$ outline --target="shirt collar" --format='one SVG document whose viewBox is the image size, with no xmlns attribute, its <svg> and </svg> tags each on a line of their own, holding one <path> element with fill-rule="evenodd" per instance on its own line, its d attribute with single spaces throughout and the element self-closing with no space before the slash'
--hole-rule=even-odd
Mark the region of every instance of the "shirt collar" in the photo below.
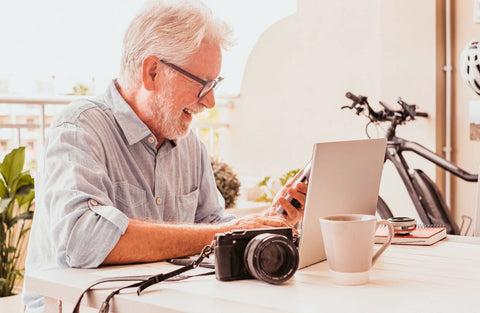
<svg viewBox="0 0 480 313">
<path fill-rule="evenodd" d="M 116 80 L 111 81 L 104 96 L 106 104 L 111 108 L 112 112 L 127 140 L 129 145 L 132 145 L 142 140 L 147 137 L 154 136 L 150 130 L 145 124 L 136 114 L 119 92 L 116 86 Z M 177 140 L 167 140 L 174 149 L 177 145 Z"/>
<path fill-rule="evenodd" d="M 140 119 L 118 91 L 114 79 L 109 85 L 104 96 L 105 103 L 110 107 L 115 118 L 120 128 L 123 132 L 130 146 L 140 141 L 148 136 L 152 136 L 151 132 L 144 122 Z"/>
</svg>

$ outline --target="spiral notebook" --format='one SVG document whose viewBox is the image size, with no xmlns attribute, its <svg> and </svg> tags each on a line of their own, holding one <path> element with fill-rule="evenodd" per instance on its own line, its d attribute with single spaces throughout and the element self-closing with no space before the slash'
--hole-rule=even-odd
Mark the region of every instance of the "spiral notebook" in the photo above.
<svg viewBox="0 0 480 313">
<path fill-rule="evenodd" d="M 408 235 L 395 235 L 392 241 L 392 244 L 419 245 L 431 245 L 445 238 L 446 238 L 446 227 L 418 227 Z M 375 243 L 384 243 L 386 240 L 388 235 L 388 231 L 387 227 L 379 227 L 376 232 Z"/>
</svg>

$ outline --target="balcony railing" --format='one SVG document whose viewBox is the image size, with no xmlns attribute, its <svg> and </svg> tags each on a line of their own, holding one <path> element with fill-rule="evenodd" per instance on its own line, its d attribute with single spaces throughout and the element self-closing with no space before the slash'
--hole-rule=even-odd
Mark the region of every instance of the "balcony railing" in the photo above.
<svg viewBox="0 0 480 313">
<path fill-rule="evenodd" d="M 49 97 L 41 96 L 22 96 L 0 95 L 0 141 L 2 144 L 2 150 L 6 150 L 23 145 L 27 145 L 33 157 L 32 158 L 37 160 L 42 155 L 46 132 L 54 115 L 64 106 L 81 96 L 53 96 Z M 192 128 L 205 143 L 211 156 L 217 156 L 221 155 L 222 142 L 221 132 L 230 126 L 228 121 L 202 122 L 194 120 Z M 216 98 L 216 107 L 220 110 L 229 110 L 233 108 L 234 102 L 234 97 L 225 96 L 221 96 Z M 8 130 L 14 130 L 9 133 Z"/>
</svg>

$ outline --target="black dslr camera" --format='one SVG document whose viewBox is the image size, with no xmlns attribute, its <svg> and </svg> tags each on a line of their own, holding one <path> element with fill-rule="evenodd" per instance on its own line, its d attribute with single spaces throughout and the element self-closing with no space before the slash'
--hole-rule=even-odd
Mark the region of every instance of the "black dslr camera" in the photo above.
<svg viewBox="0 0 480 313">
<path fill-rule="evenodd" d="M 215 235 L 216 244 L 214 253 L 215 257 L 215 270 L 217 279 L 224 281 L 256 278 L 272 284 L 279 284 L 285 282 L 293 276 L 298 268 L 299 260 L 298 250 L 293 240 L 292 228 L 272 228 L 268 229 L 239 230 Z"/>
</svg>

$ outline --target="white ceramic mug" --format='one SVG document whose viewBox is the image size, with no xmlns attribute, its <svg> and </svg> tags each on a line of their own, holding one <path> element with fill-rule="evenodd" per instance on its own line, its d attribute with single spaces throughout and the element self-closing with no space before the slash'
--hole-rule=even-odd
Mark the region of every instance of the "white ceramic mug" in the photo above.
<svg viewBox="0 0 480 313">
<path fill-rule="evenodd" d="M 390 222 L 383 220 L 377 221 L 376 217 L 372 215 L 350 214 L 343 214 L 341 215 L 331 216 L 320 218 L 321 229 L 328 263 L 333 280 L 336 284 L 345 285 L 355 285 L 364 284 L 369 281 L 369 271 L 378 258 L 390 244 L 394 234 L 394 230 Z M 386 225 L 389 230 L 389 235 L 385 243 L 374 253 L 374 242 L 376 229 L 382 225 Z"/>
</svg>

